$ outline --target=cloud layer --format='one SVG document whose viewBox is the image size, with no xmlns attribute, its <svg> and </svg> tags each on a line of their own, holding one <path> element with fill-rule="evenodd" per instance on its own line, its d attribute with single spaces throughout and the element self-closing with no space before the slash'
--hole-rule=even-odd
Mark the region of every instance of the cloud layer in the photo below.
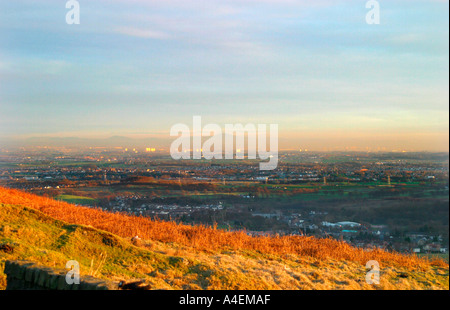
<svg viewBox="0 0 450 310">
<path fill-rule="evenodd" d="M 0 130 L 3 137 L 82 132 L 105 135 L 123 132 L 166 131 L 172 124 L 191 121 L 192 115 L 201 115 L 213 123 L 279 123 L 281 132 L 292 138 L 292 146 L 303 144 L 299 140 L 303 132 L 322 134 L 322 130 L 335 131 L 368 131 L 374 138 L 379 131 L 403 132 L 401 137 L 409 136 L 408 147 L 419 132 L 434 132 L 438 138 L 448 129 L 448 1 L 381 1 L 381 25 L 371 27 L 365 23 L 365 1 L 225 0 L 200 1 L 172 0 L 113 0 L 81 1 L 81 25 L 70 26 L 65 23 L 66 8 L 62 1 L 45 1 L 17 0 L 0 3 Z M 378 145 L 377 139 L 367 140 L 367 145 Z M 423 143 L 416 148 L 430 148 Z"/>
</svg>

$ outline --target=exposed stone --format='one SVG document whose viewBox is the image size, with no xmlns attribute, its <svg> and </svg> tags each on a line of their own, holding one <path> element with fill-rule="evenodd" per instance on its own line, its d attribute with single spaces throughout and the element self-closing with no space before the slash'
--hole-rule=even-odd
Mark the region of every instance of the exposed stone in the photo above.
<svg viewBox="0 0 450 310">
<path fill-rule="evenodd" d="M 48 281 L 47 282 L 46 287 L 51 290 L 56 290 L 58 285 L 59 279 L 61 277 L 65 277 L 64 275 L 53 272 L 53 274 L 52 274 L 48 277 Z"/>
<path fill-rule="evenodd" d="M 6 244 L 0 244 L 0 251 L 2 252 L 9 253 L 13 253 L 14 251 L 14 247 L 12 245 Z"/>
<path fill-rule="evenodd" d="M 70 290 L 68 283 L 67 285 L 66 277 L 64 276 L 60 276 L 59 278 L 58 276 L 57 289 L 58 290 Z"/>
<path fill-rule="evenodd" d="M 29 261 L 6 261 L 4 273 L 7 275 L 7 290 L 89 290 L 119 290 L 118 283 L 111 281 L 102 280 L 91 276 L 81 276 L 80 284 L 75 284 L 69 285 L 66 281 L 67 270 L 59 270 L 47 267 L 41 266 Z"/>
<path fill-rule="evenodd" d="M 36 269 L 33 264 L 32 266 L 26 267 L 25 273 L 25 277 L 24 278 L 26 282 L 30 283 L 34 281 L 34 275 L 37 269 Z"/>
<path fill-rule="evenodd" d="M 140 281 L 130 282 L 125 282 L 123 281 L 119 283 L 119 285 L 120 289 L 125 290 L 149 290 L 151 289 L 151 285 L 149 284 L 144 280 Z"/>
</svg>

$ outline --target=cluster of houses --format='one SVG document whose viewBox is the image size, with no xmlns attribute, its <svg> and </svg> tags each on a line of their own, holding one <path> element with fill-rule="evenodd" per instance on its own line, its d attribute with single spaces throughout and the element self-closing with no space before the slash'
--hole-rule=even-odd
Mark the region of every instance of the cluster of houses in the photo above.
<svg viewBox="0 0 450 310">
<path fill-rule="evenodd" d="M 444 254 L 448 253 L 448 248 L 441 245 L 443 240 L 441 236 L 431 236 L 421 233 L 408 233 L 407 237 L 414 246 L 412 250 L 415 253 L 440 253 Z"/>
<path fill-rule="evenodd" d="M 129 197 L 119 196 L 114 199 L 115 200 L 110 201 L 108 206 L 102 209 L 114 212 L 122 212 L 130 214 L 162 218 L 175 218 L 186 215 L 189 216 L 192 212 L 205 210 L 218 211 L 223 209 L 223 204 L 206 204 L 193 206 L 189 205 L 168 204 L 154 203 L 139 203 L 138 201 L 140 197 L 136 196 Z M 137 202 L 133 205 L 132 201 L 136 201 Z"/>
<path fill-rule="evenodd" d="M 433 236 L 422 233 L 408 233 L 400 237 L 395 237 L 391 235 L 386 225 L 366 225 L 359 223 L 350 221 L 330 222 L 325 221 L 317 222 L 314 218 L 318 215 L 327 215 L 316 211 L 312 211 L 303 216 L 299 214 L 284 215 L 280 212 L 268 213 L 253 213 L 252 215 L 266 218 L 279 220 L 288 223 L 291 228 L 297 229 L 299 234 L 314 235 L 320 237 L 331 237 L 349 242 L 355 246 L 363 248 L 373 248 L 375 247 L 389 249 L 393 248 L 399 251 L 419 254 L 422 253 L 440 253 L 444 254 L 448 253 L 448 248 L 443 246 L 444 242 L 441 236 Z M 263 232 L 253 232 L 247 232 L 253 235 L 261 235 L 273 234 L 269 231 Z M 296 232 L 290 231 L 289 234 L 296 234 Z"/>
</svg>

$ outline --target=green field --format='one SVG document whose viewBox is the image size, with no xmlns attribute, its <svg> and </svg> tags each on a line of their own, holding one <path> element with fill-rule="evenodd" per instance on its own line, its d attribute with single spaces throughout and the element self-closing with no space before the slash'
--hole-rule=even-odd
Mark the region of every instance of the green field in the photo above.
<svg viewBox="0 0 450 310">
<path fill-rule="evenodd" d="M 55 199 L 63 201 L 70 203 L 76 204 L 87 205 L 95 205 L 97 202 L 97 200 L 92 198 L 79 196 L 69 195 L 58 195 Z"/>
<path fill-rule="evenodd" d="M 208 199 L 224 199 L 228 197 L 234 201 L 242 196 L 253 195 L 257 199 L 274 200 L 288 202 L 315 201 L 330 202 L 330 201 L 375 200 L 393 197 L 402 198 L 422 198 L 445 199 L 448 195 L 448 191 L 442 190 L 437 190 L 432 187 L 424 187 L 417 183 L 394 183 L 390 186 L 380 182 L 366 183 L 358 183 L 340 182 L 324 184 L 318 183 L 287 184 L 279 183 L 272 183 L 266 184 L 253 181 L 248 182 L 232 181 L 225 184 L 218 182 L 199 182 L 197 187 L 192 183 L 181 183 L 175 182 L 171 184 L 154 182 L 148 183 L 115 183 L 108 186 L 99 186 L 80 188 L 75 193 L 63 191 L 56 199 L 62 200 L 72 203 L 94 205 L 99 198 L 109 195 L 116 195 L 134 193 L 145 196 L 152 195 L 164 198 L 190 198 L 203 200 Z M 245 204 L 249 200 L 242 200 Z"/>
</svg>

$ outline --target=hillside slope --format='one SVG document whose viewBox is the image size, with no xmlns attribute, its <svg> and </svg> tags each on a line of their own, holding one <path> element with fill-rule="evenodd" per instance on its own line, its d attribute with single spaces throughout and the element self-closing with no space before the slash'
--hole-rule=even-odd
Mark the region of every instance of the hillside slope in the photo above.
<svg viewBox="0 0 450 310">
<path fill-rule="evenodd" d="M 45 265 L 63 268 L 68 260 L 78 260 L 81 265 L 81 272 L 102 278 L 116 280 L 146 279 L 154 289 L 448 289 L 448 264 L 441 261 L 431 261 L 380 251 L 363 251 L 334 240 L 321 240 L 304 237 L 254 238 L 242 233 L 233 233 L 200 226 L 194 227 L 104 212 L 59 202 L 17 191 L 0 188 L 0 290 L 5 288 L 6 280 L 2 270 L 6 259 L 22 259 L 35 261 Z M 369 260 L 378 260 L 381 267 L 381 284 L 376 286 L 365 283 L 366 268 L 364 264 Z M 130 240 L 136 234 L 143 238 L 137 243 Z"/>
</svg>

